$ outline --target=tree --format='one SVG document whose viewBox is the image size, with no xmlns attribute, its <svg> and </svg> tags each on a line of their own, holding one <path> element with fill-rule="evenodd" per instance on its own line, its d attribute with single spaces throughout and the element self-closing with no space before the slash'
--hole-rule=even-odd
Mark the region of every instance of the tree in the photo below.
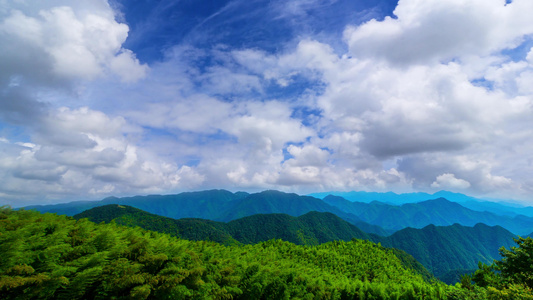
<svg viewBox="0 0 533 300">
<path fill-rule="evenodd" d="M 503 257 L 501 261 L 496 261 L 497 268 L 501 273 L 502 277 L 510 282 L 520 284 L 524 284 L 533 289 L 533 239 L 529 237 L 527 238 L 518 237 L 517 239 L 514 239 L 518 246 L 512 247 L 508 250 L 503 247 L 499 249 L 501 257 Z"/>
</svg>

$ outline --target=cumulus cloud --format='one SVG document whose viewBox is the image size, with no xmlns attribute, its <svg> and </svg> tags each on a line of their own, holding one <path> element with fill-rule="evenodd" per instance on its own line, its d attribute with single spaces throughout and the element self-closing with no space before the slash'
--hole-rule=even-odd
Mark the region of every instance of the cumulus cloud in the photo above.
<svg viewBox="0 0 533 300">
<path fill-rule="evenodd" d="M 174 163 L 155 157 L 145 150 L 137 147 L 132 141 L 127 139 L 124 134 L 128 127 L 124 126 L 124 120 L 120 117 L 111 118 L 100 112 L 85 107 L 75 110 L 64 108 L 53 111 L 43 124 L 44 128 L 33 133 L 32 138 L 37 144 L 12 142 L 4 138 L 0 144 L 0 150 L 4 154 L 0 162 L 4 179 L 0 185 L 0 190 L 5 194 L 50 199 L 72 196 L 78 198 L 82 195 L 106 196 L 112 193 L 126 193 L 130 191 L 155 192 L 168 189 L 185 188 L 197 185 L 203 181 L 203 177 L 188 166 L 179 166 Z M 45 192 L 43 196 L 38 196 L 41 190 Z M 65 139 L 55 138 L 59 136 Z"/>
<path fill-rule="evenodd" d="M 216 134 L 217 140 L 206 143 L 217 149 L 217 154 L 203 148 L 196 153 L 200 162 L 197 169 L 206 176 L 206 182 L 222 185 L 269 188 L 279 186 L 296 190 L 298 185 L 320 189 L 419 189 L 426 190 L 453 186 L 441 176 L 452 172 L 466 182 L 461 188 L 480 193 L 494 192 L 496 185 L 509 190 L 511 186 L 518 187 L 510 178 L 499 174 L 500 166 L 489 162 L 494 142 L 517 128 L 508 126 L 511 120 L 526 119 L 531 113 L 531 100 L 524 91 L 519 97 L 503 87 L 505 81 L 514 80 L 512 76 L 522 74 L 522 90 L 526 90 L 528 62 L 515 63 L 489 54 L 508 47 L 524 36 L 519 33 L 512 39 L 502 38 L 487 48 L 486 54 L 477 56 L 461 43 L 470 43 L 470 39 L 457 37 L 448 51 L 462 57 L 464 61 L 449 61 L 446 53 L 436 52 L 419 61 L 405 60 L 401 65 L 388 60 L 355 52 L 351 47 L 349 55 L 338 55 L 331 46 L 309 39 L 301 40 L 293 50 L 273 54 L 255 49 L 214 49 L 219 62 L 200 71 L 193 65 L 185 65 L 194 72 L 186 76 L 198 84 L 198 89 L 186 90 L 194 96 L 171 98 L 167 103 L 150 104 L 144 113 L 132 112 L 130 116 L 136 121 L 153 127 L 178 129 L 177 140 L 188 136 L 184 132 L 202 133 L 201 137 Z M 240 97 L 245 94 L 252 99 L 274 82 L 279 88 L 293 88 L 295 76 L 303 76 L 311 82 L 306 92 L 284 102 L 244 100 Z M 228 77 L 248 74 L 255 84 L 249 85 L 246 78 L 238 98 L 224 86 L 214 85 L 210 78 L 214 76 L 213 70 Z M 315 122 L 306 125 L 294 113 L 299 105 L 317 111 Z M 476 152 L 483 152 L 487 158 L 476 164 L 475 170 L 465 171 L 457 161 L 465 157 L 472 160 Z M 454 10 L 460 3 L 430 7 L 420 3 L 428 12 Z M 407 17 L 406 13 L 395 19 L 371 22 L 376 28 L 389 26 L 388 22 L 398 22 Z M 208 52 L 187 50 L 194 56 L 183 56 L 184 52 L 173 52 L 178 57 L 194 60 Z M 472 82 L 479 77 L 492 84 L 492 88 Z M 173 68 L 175 60 L 158 66 L 163 70 Z M 424 13 L 411 17 L 409 25 L 417 18 L 426 19 Z M 507 69 L 514 69 L 514 73 L 495 76 Z M 456 18 L 453 13 L 445 13 L 442 18 Z M 402 10 L 407 1 L 399 3 L 398 10 Z M 352 30 L 364 30 L 368 23 Z M 393 49 L 393 46 L 379 46 L 380 49 Z M 383 168 L 386 161 L 393 166 Z M 405 26 L 405 31 L 414 29 Z"/>
<path fill-rule="evenodd" d="M 73 7 L 67 6 L 61 6 L 57 3 L 34 1 L 21 8 L 25 11 L 14 9 L 3 16 L 3 20 L 0 24 L 0 39 L 5 48 L 4 61 L 8 63 L 11 71 L 26 71 L 21 74 L 5 74 L 9 76 L 20 75 L 33 79 L 47 80 L 45 75 L 69 79 L 73 78 L 90 79 L 103 74 L 109 69 L 126 81 L 130 81 L 143 77 L 147 70 L 147 65 L 141 65 L 132 52 L 121 48 L 122 43 L 126 40 L 128 33 L 128 26 L 115 21 L 113 12 L 110 8 L 103 5 L 100 11 L 89 11 L 82 9 L 75 11 Z M 40 72 L 34 72 L 35 65 L 43 67 Z M 32 65 L 31 70 L 21 65 Z M 37 74 L 41 72 L 50 72 L 50 74 Z M 27 57 L 31 60 L 21 60 Z M 9 60 L 6 56 L 11 56 Z M 31 64 L 35 60 L 36 64 Z"/>
<path fill-rule="evenodd" d="M 349 26 L 344 31 L 344 45 L 328 44 L 311 36 L 298 37 L 288 45 L 280 45 L 277 51 L 217 44 L 202 47 L 184 43 L 163 50 L 164 57 L 148 66 L 141 63 L 133 51 L 123 48 L 130 28 L 119 21 L 106 1 L 78 1 L 71 3 L 22 1 L 10 6 L 0 1 L 0 44 L 2 48 L 0 63 L 0 117 L 3 122 L 24 130 L 16 135 L 7 129 L 0 130 L 0 194 L 29 199 L 40 194 L 62 199 L 75 194 L 97 196 L 159 192 L 164 193 L 187 189 L 220 188 L 257 190 L 271 188 L 302 192 L 326 190 L 434 191 L 438 189 L 458 190 L 476 195 L 511 195 L 524 198 L 532 188 L 522 175 L 533 172 L 531 133 L 533 109 L 533 50 L 526 48 L 533 26 L 527 13 L 533 8 L 529 1 L 438 1 L 400 0 L 392 17 Z M 318 5 L 316 1 L 293 2 L 294 10 L 282 17 L 289 18 L 299 9 Z"/>
<path fill-rule="evenodd" d="M 453 191 L 456 190 L 466 189 L 466 188 L 470 187 L 470 183 L 468 181 L 461 179 L 456 178 L 454 174 L 446 173 L 445 174 L 439 175 L 436 179 L 431 185 L 431 187 L 436 188 L 448 189 Z"/>
<path fill-rule="evenodd" d="M 359 27 L 349 27 L 345 32 L 345 38 L 350 47 L 350 52 L 359 57 L 368 57 L 382 59 L 397 65 L 407 65 L 415 63 L 441 62 L 470 55 L 485 56 L 497 51 L 518 46 L 523 40 L 525 36 L 533 32 L 533 25 L 530 21 L 527 12 L 533 8 L 532 3 L 526 0 L 516 0 L 509 4 L 502 0 L 450 1 L 439 1 L 401 0 L 394 11 L 396 18 L 387 17 L 382 21 L 372 20 Z"/>
</svg>

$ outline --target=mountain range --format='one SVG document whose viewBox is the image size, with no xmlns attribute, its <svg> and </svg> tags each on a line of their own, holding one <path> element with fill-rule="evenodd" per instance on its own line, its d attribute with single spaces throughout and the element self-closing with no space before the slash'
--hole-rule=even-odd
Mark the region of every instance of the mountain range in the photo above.
<svg viewBox="0 0 533 300">
<path fill-rule="evenodd" d="M 369 203 L 348 201 L 342 197 L 329 195 L 322 199 L 277 191 L 266 191 L 252 194 L 241 192 L 234 193 L 224 190 L 211 190 L 207 191 L 190 192 L 173 195 L 157 195 L 126 197 L 121 198 L 111 197 L 98 201 L 74 202 L 63 204 L 26 207 L 26 209 L 35 209 L 42 212 L 54 212 L 59 214 L 74 215 L 90 208 L 107 204 L 118 204 L 129 205 L 151 213 L 176 219 L 185 218 L 199 218 L 217 221 L 225 222 L 257 214 L 285 213 L 291 216 L 299 216 L 312 211 L 332 213 L 356 226 L 366 232 L 385 236 L 407 227 L 422 228 L 428 225 L 446 226 L 457 223 L 464 226 L 473 226 L 478 223 L 482 223 L 492 226 L 500 226 L 517 235 L 527 235 L 533 232 L 533 218 L 522 215 L 511 216 L 473 210 L 451 201 L 441 198 L 400 205 L 394 205 L 376 201 Z"/>
<path fill-rule="evenodd" d="M 457 223 L 466 226 L 473 226 L 478 223 L 483 223 L 492 226 L 499 225 L 516 234 L 521 235 L 528 235 L 533 227 L 533 218 L 520 215 L 515 216 L 499 215 L 490 212 L 486 212 L 475 211 L 464 207 L 458 203 L 449 201 L 443 198 L 428 200 L 416 203 L 408 203 L 400 206 L 388 204 L 376 201 L 370 203 L 354 202 L 349 201 L 341 197 L 329 195 L 324 198 L 323 201 L 345 212 L 356 216 L 361 220 L 381 227 L 388 231 L 396 231 L 407 227 L 422 228 L 430 224 L 441 226 L 451 225 Z"/>
<path fill-rule="evenodd" d="M 260 213 L 266 214 L 275 213 L 283 213 L 293 216 L 299 216 L 311 211 L 330 212 L 355 225 L 365 232 L 386 235 L 392 233 L 377 226 L 364 222 L 354 215 L 343 211 L 317 198 L 306 196 L 302 196 L 292 193 L 287 193 L 271 190 L 253 194 L 241 192 L 234 193 L 224 190 L 207 190 L 209 191 L 188 192 L 172 195 L 154 195 L 116 198 L 118 197 L 109 197 L 99 201 L 91 201 L 73 202 L 53 205 L 33 206 L 26 207 L 25 209 L 34 209 L 41 212 L 51 212 L 71 216 L 91 208 L 108 204 L 119 204 L 132 206 L 151 213 L 175 219 L 186 218 L 199 218 L 224 222 L 230 221 L 235 219 Z"/>
<path fill-rule="evenodd" d="M 138 226 L 145 229 L 167 233 L 189 240 L 210 240 L 226 244 L 242 243 L 253 244 L 273 239 L 280 239 L 302 245 L 315 245 L 337 240 L 349 241 L 354 238 L 369 240 L 387 247 L 401 250 L 394 250 L 396 255 L 420 273 L 428 276 L 427 269 L 438 277 L 455 270 L 471 270 L 477 268 L 478 262 L 489 263 L 499 258 L 498 249 L 503 246 L 508 248 L 513 245 L 513 234 L 501 227 L 478 224 L 473 227 L 467 227 L 456 224 L 449 226 L 438 226 L 430 225 L 421 229 L 405 228 L 387 237 L 365 233 L 355 226 L 328 212 L 310 212 L 298 217 L 293 217 L 286 214 L 256 214 L 225 223 L 208 220 L 187 218 L 177 220 L 148 213 L 132 207 L 120 205 L 106 205 L 88 210 L 74 216 L 75 219 L 85 218 L 98 223 L 115 221 L 116 223 L 128 226 Z M 419 263 L 425 267 L 421 268 Z"/>
<path fill-rule="evenodd" d="M 322 199 L 330 195 L 339 196 L 352 202 L 360 202 L 369 203 L 376 201 L 394 205 L 400 205 L 408 203 L 415 203 L 425 201 L 431 199 L 444 198 L 453 202 L 459 203 L 464 207 L 477 211 L 485 211 L 494 213 L 498 215 L 506 215 L 510 216 L 523 215 L 533 217 L 533 207 L 521 205 L 511 201 L 499 200 L 493 200 L 481 199 L 469 196 L 463 194 L 446 191 L 441 191 L 431 194 L 421 192 L 413 193 L 405 193 L 399 194 L 391 192 L 380 193 L 376 192 L 353 191 L 351 192 L 327 192 L 308 194 L 311 196 Z"/>
</svg>

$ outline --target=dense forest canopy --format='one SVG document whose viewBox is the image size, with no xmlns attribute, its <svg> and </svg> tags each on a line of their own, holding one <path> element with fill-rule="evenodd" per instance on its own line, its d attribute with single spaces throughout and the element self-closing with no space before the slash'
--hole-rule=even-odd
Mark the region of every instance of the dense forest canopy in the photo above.
<svg viewBox="0 0 533 300">
<path fill-rule="evenodd" d="M 349 241 L 354 238 L 368 240 L 387 247 L 401 249 L 395 250 L 398 257 L 428 278 L 434 276 L 450 284 L 458 282 L 462 274 L 471 273 L 478 267 L 479 262 L 489 264 L 500 256 L 498 250 L 501 246 L 510 247 L 514 245 L 514 235 L 501 227 L 478 224 L 473 227 L 467 227 L 457 224 L 450 226 L 439 226 L 429 225 L 421 229 L 407 228 L 386 237 L 364 232 L 354 225 L 329 212 L 310 212 L 298 217 L 293 217 L 286 214 L 258 214 L 231 221 L 227 223 L 195 218 L 173 219 L 148 213 L 139 209 L 125 205 L 110 204 L 90 209 L 74 216 L 75 219 L 86 218 L 96 223 L 113 221 L 119 224 L 133 227 L 138 226 L 145 229 L 165 233 L 189 240 L 207 240 L 229 245 L 236 243 L 253 244 L 274 239 L 280 239 L 301 245 L 316 245 L 337 240 Z M 408 253 L 399 254 L 403 250 Z M 411 259 L 411 255 L 417 260 Z"/>
<path fill-rule="evenodd" d="M 429 282 L 413 270 L 405 268 L 392 251 L 370 241 L 354 240 L 347 242 L 337 241 L 315 246 L 301 246 L 279 240 L 272 240 L 252 245 L 237 245 L 227 246 L 212 242 L 182 240 L 168 235 L 114 224 L 96 224 L 85 219 L 77 220 L 70 217 L 32 211 L 14 211 L 4 207 L 0 212 L 0 293 L 1 299 L 162 299 L 341 299 L 479 299 L 490 298 L 503 299 L 532 298 L 526 269 L 526 278 L 514 275 L 512 267 L 505 272 L 503 266 L 510 264 L 511 253 L 530 253 L 531 239 L 524 239 L 517 248 L 503 253 L 505 257 L 501 262 L 476 273 L 476 277 L 492 278 L 478 285 L 466 281 L 455 286 L 449 286 L 437 281 Z M 493 273 L 492 268 L 503 271 Z"/>
</svg>

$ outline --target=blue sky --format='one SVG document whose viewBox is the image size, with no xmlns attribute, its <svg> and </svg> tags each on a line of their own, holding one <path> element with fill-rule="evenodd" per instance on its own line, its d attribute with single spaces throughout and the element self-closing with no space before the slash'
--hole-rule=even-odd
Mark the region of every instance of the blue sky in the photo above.
<svg viewBox="0 0 533 300">
<path fill-rule="evenodd" d="M 533 161 L 533 22 L 530 17 L 532 1 L 474 0 L 432 0 L 372 1 L 316 0 L 232 1 L 20 0 L 0 2 L 0 200 L 13 206 L 142 194 L 163 194 L 215 188 L 251 191 L 273 189 L 301 193 L 354 190 L 407 192 L 448 190 L 479 197 L 513 199 L 531 204 Z"/>
</svg>

